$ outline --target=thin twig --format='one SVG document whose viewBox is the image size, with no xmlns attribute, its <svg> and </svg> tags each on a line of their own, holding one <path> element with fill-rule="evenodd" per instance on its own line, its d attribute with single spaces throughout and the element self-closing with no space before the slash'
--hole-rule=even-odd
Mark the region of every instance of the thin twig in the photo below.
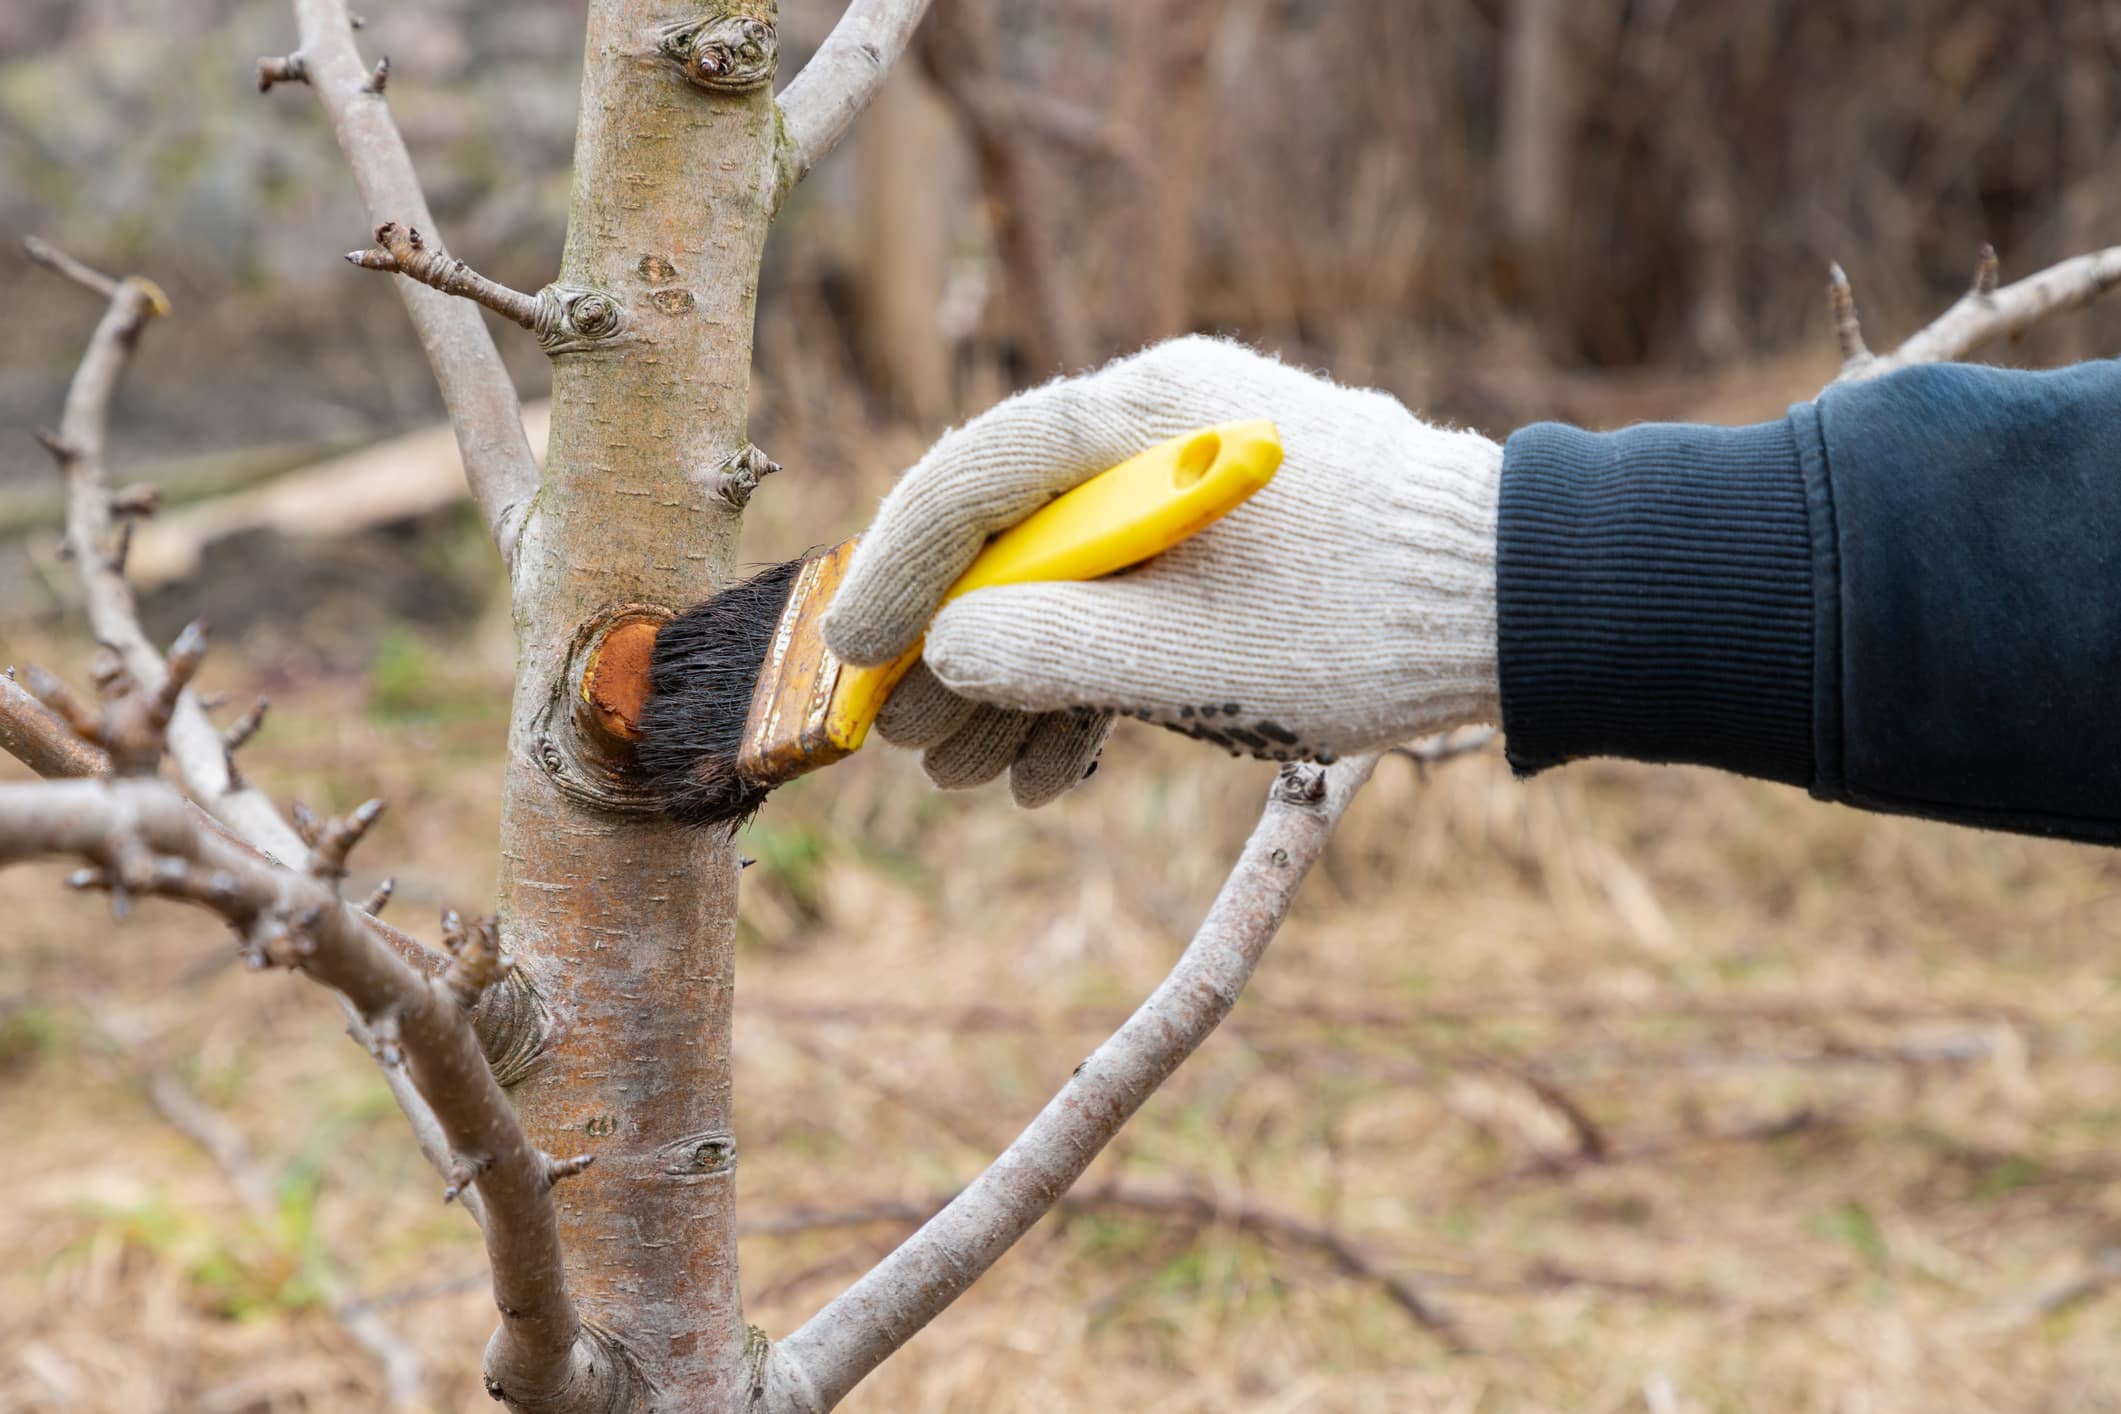
<svg viewBox="0 0 2121 1414">
<path fill-rule="evenodd" d="M 41 777 L 98 775 L 109 772 L 110 764 L 108 754 L 84 742 L 50 709 L 18 684 L 10 674 L 0 674 L 0 749 L 22 761 Z"/>
<path fill-rule="evenodd" d="M 24 253 L 34 262 L 63 276 L 107 300 L 115 299 L 120 290 L 121 282 L 90 267 L 34 235 L 23 239 Z"/>
<path fill-rule="evenodd" d="M 108 307 L 89 342 L 69 389 L 61 424 L 52 449 L 67 484 L 66 540 L 82 584 L 87 614 L 94 637 L 117 654 L 130 680 L 149 696 L 160 694 L 171 681 L 169 666 L 141 628 L 133 595 L 114 557 L 117 535 L 104 453 L 108 408 L 135 341 L 148 320 L 168 311 L 167 301 L 151 282 L 130 278 L 109 283 Z M 192 693 L 183 690 L 174 701 L 167 731 L 168 750 L 195 801 L 275 857 L 299 868 L 307 853 L 264 795 L 239 785 L 231 775 L 222 740 Z M 41 243 L 40 262 L 98 290 L 107 280 Z"/>
<path fill-rule="evenodd" d="M 385 222 L 374 229 L 375 248 L 347 253 L 346 260 L 359 268 L 402 275 L 443 293 L 468 299 L 534 331 L 538 328 L 538 297 L 512 289 L 488 278 L 427 240 L 417 227 Z"/>
<path fill-rule="evenodd" d="M 1058 1094 L 989 1168 L 896 1250 L 772 1351 L 767 1376 L 767 1409 L 830 1409 L 860 1380 L 952 1302 L 1063 1196 L 1105 1144 L 1229 1012 L 1350 800 L 1374 770 L 1378 757 L 1366 754 L 1327 768 L 1285 767 L 1255 830 L 1203 923 L 1168 976 L 1126 1022 L 1077 1068 Z"/>
<path fill-rule="evenodd" d="M 783 132 L 780 164 L 782 190 L 791 188 L 842 139 L 860 112 L 867 106 L 907 45 L 930 0 L 853 0 L 817 52 L 778 96 Z"/>
<path fill-rule="evenodd" d="M 448 409 L 471 492 L 506 564 L 513 570 L 517 543 L 540 477 L 524 430 L 519 399 L 481 315 L 468 305 L 410 280 L 396 283 Z M 300 29 L 299 59 L 309 83 L 328 114 L 371 222 L 402 221 L 439 241 L 438 230 L 387 102 L 372 88 L 373 75 L 360 58 L 344 0 L 292 0 Z"/>
<path fill-rule="evenodd" d="M 1872 354 L 1865 345 L 1848 280 L 1838 263 L 1831 268 L 1829 291 L 1831 312 L 1844 362 L 1835 384 L 1863 381 L 1918 364 L 1959 359 L 1995 339 L 2019 336 L 2046 317 L 2084 307 L 2121 283 L 2121 245 L 2065 260 L 2024 279 L 1999 288 L 1997 259 L 1993 247 L 1983 246 L 1971 286 L 1951 307 L 1887 355 Z"/>
<path fill-rule="evenodd" d="M 1425 779 L 1429 767 L 1464 756 L 1484 753 L 1497 739 L 1500 733 L 1493 727 L 1479 727 L 1468 729 L 1447 731 L 1404 745 L 1390 748 L 1387 754 L 1413 761 L 1418 773 Z"/>
</svg>

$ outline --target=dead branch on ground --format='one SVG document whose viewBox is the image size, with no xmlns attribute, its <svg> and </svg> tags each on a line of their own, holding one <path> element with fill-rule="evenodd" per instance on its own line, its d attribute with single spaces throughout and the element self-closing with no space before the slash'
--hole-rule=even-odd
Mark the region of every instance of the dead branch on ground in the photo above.
<svg viewBox="0 0 2121 1414">
<path fill-rule="evenodd" d="M 1309 1219 L 1249 1196 L 1219 1194 L 1192 1187 L 1152 1187 L 1117 1178 L 1065 1192 L 1050 1208 L 1059 1213 L 1118 1212 L 1179 1222 L 1193 1227 L 1227 1225 L 1272 1240 L 1316 1252 L 1349 1277 L 1379 1286 L 1417 1325 L 1437 1336 L 1448 1348 L 1462 1353 L 1470 1348 L 1458 1324 L 1408 1275 L 1337 1227 Z M 820 1230 L 890 1224 L 925 1224 L 960 1196 L 954 1192 L 921 1198 L 883 1200 L 840 1207 L 798 1207 L 739 1223 L 745 1236 L 783 1236 Z"/>
<path fill-rule="evenodd" d="M 1333 997 L 1253 997 L 1234 1026 L 1263 1037 L 1294 1026 L 1393 1032 L 1523 1021 L 1563 1025 L 1583 1022 L 1676 1019 L 1761 1022 L 1797 1026 L 1820 1026 L 1847 1019 L 1891 1024 L 1932 1021 L 2003 1022 L 2034 1032 L 2048 1023 L 2030 1012 L 1983 998 L 1889 998 L 1837 995 L 1779 995 L 1720 997 L 1667 994 L 1640 997 L 1558 992 L 1469 995 L 1461 1000 L 1399 1005 L 1366 1004 Z M 1123 1015 L 1109 1007 L 1076 1006 L 1047 1009 L 991 1003 L 964 1004 L 795 998 L 766 995 L 747 999 L 747 1013 L 780 1022 L 865 1029 L 903 1029 L 969 1034 L 1007 1034 L 1110 1029 Z"/>
</svg>

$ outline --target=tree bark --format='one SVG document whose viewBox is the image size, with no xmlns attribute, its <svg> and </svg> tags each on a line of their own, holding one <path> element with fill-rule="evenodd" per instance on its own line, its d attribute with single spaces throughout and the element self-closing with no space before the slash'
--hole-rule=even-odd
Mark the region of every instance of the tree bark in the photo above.
<svg viewBox="0 0 2121 1414">
<path fill-rule="evenodd" d="M 741 1394 L 746 1340 L 737 1284 L 730 1053 L 736 866 L 729 839 L 682 829 L 653 814 L 633 781 L 628 750 L 575 723 L 580 656 L 598 630 L 626 611 L 668 612 L 711 594 L 728 578 L 739 516 L 713 493 L 718 469 L 744 449 L 757 267 L 777 196 L 777 114 L 770 89 L 773 0 L 715 0 L 673 34 L 667 7 L 647 0 L 591 0 L 566 252 L 556 292 L 569 317 L 556 340 L 549 458 L 517 557 L 518 670 L 505 789 L 500 896 L 505 935 L 557 1012 L 546 1052 L 516 1093 L 525 1124 L 541 1145 L 595 1149 L 598 1163 L 558 1197 L 570 1282 L 591 1325 L 608 1332 L 638 1376 L 635 1409 L 730 1409 Z M 746 21 L 765 28 L 766 65 L 733 50 L 707 63 L 704 47 Z M 550 1404 L 510 1391 L 521 1408 L 572 1407 L 555 1391 Z"/>
</svg>

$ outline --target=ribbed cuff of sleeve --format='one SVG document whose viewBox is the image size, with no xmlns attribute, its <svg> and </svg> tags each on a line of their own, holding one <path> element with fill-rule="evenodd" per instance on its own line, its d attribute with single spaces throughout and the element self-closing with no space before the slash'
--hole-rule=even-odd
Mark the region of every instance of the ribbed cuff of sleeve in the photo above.
<svg viewBox="0 0 2121 1414">
<path fill-rule="evenodd" d="M 1526 775 L 1568 760 L 1596 756 L 1702 764 L 1803 786 L 1813 781 L 1813 581 L 1804 484 L 1790 425 L 1781 421 L 1741 428 L 1651 424 L 1599 435 L 1554 423 L 1519 430 L 1506 444 L 1498 528 L 1498 663 L 1504 727 L 1511 764 Z"/>
</svg>

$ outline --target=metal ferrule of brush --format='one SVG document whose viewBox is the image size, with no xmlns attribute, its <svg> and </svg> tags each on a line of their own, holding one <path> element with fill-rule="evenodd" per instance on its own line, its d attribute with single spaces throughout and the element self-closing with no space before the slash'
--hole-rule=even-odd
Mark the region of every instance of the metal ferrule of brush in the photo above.
<svg viewBox="0 0 2121 1414">
<path fill-rule="evenodd" d="M 868 691 L 852 695 L 879 702 L 919 657 L 917 646 L 898 663 L 867 669 L 845 667 L 824 642 L 818 626 L 846 574 L 857 540 L 851 539 L 805 562 L 793 583 L 766 654 L 738 753 L 737 774 L 757 786 L 772 787 L 839 760 L 861 747 L 874 712 L 848 712 L 849 679 L 859 678 Z"/>
</svg>

